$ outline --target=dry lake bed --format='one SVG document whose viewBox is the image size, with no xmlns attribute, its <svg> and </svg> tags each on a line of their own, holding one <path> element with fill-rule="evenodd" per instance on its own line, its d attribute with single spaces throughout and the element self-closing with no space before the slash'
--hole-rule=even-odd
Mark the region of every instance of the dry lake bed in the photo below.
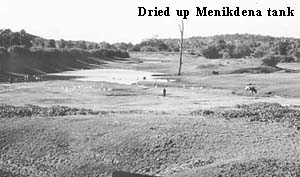
<svg viewBox="0 0 300 177">
<path fill-rule="evenodd" d="M 82 70 L 51 74 L 58 77 L 70 77 L 70 79 L 52 79 L 44 81 L 8 84 L 4 83 L 0 84 L 1 113 L 0 118 L 0 175 L 5 176 L 35 176 L 39 177 L 58 176 L 110 176 L 114 170 L 159 176 L 195 176 L 300 176 L 300 109 L 300 72 L 289 73 L 280 71 L 265 73 L 259 59 L 241 59 L 209 60 L 196 56 L 184 55 L 183 75 L 177 76 L 178 56 L 171 54 L 132 54 L 128 61 L 110 62 L 90 70 Z M 243 88 L 251 82 L 258 90 L 257 94 L 250 93 Z M 300 69 L 299 64 L 281 64 L 280 68 Z M 164 88 L 167 92 L 166 96 L 161 95 Z"/>
</svg>

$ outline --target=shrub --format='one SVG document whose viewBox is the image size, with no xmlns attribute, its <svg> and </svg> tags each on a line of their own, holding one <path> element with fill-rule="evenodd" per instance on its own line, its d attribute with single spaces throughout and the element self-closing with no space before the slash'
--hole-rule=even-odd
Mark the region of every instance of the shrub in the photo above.
<svg viewBox="0 0 300 177">
<path fill-rule="evenodd" d="M 280 62 L 284 62 L 288 63 L 292 62 L 296 62 L 296 57 L 291 55 L 286 55 L 288 56 L 282 56 Z"/>
<path fill-rule="evenodd" d="M 0 58 L 7 57 L 8 55 L 8 50 L 7 52 L 6 48 L 2 47 L 0 47 Z"/>
<path fill-rule="evenodd" d="M 128 58 L 129 56 L 128 52 L 118 50 L 108 49 L 95 49 L 97 50 L 92 50 L 90 51 L 92 56 L 95 57 L 99 58 L 106 57 L 113 57 Z"/>
<path fill-rule="evenodd" d="M 6 65 L 8 57 L 9 57 L 9 55 L 7 51 L 4 47 L 0 47 L 0 72 L 4 72 L 5 67 L 4 66 Z"/>
<path fill-rule="evenodd" d="M 9 47 L 8 51 L 11 55 L 16 56 L 28 56 L 30 54 L 30 50 L 29 49 L 24 47 L 25 46 L 12 46 L 10 47 Z"/>
<path fill-rule="evenodd" d="M 150 39 L 143 41 L 140 43 L 135 45 L 132 49 L 132 51 L 136 51 L 149 52 L 153 52 L 166 51 L 170 51 L 172 50 L 170 46 L 166 44 L 163 40 L 157 39 Z"/>
<path fill-rule="evenodd" d="M 262 64 L 266 66 L 275 67 L 276 67 L 277 64 L 281 61 L 281 57 L 277 55 L 271 54 L 268 55 L 264 57 L 263 56 L 262 62 L 263 62 Z"/>
<path fill-rule="evenodd" d="M 140 49 L 141 52 L 157 52 L 160 50 L 158 48 L 150 46 L 142 46 Z"/>
<path fill-rule="evenodd" d="M 229 53 L 227 52 L 222 52 L 222 58 L 225 59 L 229 59 L 231 57 Z"/>
<path fill-rule="evenodd" d="M 211 45 L 207 47 L 202 50 L 202 55 L 207 58 L 210 59 L 217 59 L 222 57 L 223 56 L 219 54 L 219 52 L 218 47 L 214 45 Z"/>
<path fill-rule="evenodd" d="M 251 50 L 249 46 L 245 45 L 239 45 L 235 46 L 235 47 L 232 53 L 232 57 L 235 58 L 242 58 L 248 56 L 250 56 L 251 52 Z"/>
</svg>

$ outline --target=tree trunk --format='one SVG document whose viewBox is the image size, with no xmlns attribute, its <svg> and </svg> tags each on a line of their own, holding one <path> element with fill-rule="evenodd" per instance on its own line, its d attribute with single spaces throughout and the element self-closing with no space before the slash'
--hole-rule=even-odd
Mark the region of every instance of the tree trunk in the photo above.
<svg viewBox="0 0 300 177">
<path fill-rule="evenodd" d="M 182 23 L 180 26 L 179 24 L 181 37 L 180 42 L 180 49 L 179 64 L 179 70 L 178 75 L 181 75 L 181 71 L 183 62 L 182 60 L 183 48 L 183 40 L 184 26 L 183 20 L 182 19 Z"/>
</svg>

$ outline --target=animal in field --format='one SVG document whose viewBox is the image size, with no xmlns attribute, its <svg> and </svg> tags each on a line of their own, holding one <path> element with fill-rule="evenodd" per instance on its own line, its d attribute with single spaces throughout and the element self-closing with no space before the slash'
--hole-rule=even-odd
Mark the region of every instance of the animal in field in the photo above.
<svg viewBox="0 0 300 177">
<path fill-rule="evenodd" d="M 212 71 L 212 74 L 217 75 L 220 73 L 217 71 Z"/>
<path fill-rule="evenodd" d="M 245 90 L 251 92 L 249 93 L 253 93 L 257 94 L 257 89 L 250 83 L 251 84 L 247 84 L 245 88 Z"/>
</svg>

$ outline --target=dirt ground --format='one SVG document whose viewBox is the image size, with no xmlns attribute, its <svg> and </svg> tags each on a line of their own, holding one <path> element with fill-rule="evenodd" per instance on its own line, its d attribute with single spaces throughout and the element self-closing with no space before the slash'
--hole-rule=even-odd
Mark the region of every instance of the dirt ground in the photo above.
<svg viewBox="0 0 300 177">
<path fill-rule="evenodd" d="M 156 88 L 152 82 L 142 81 L 137 85 L 127 85 L 105 82 L 87 82 L 72 80 L 52 80 L 40 82 L 7 84 L 0 84 L 0 102 L 12 105 L 21 105 L 30 104 L 47 107 L 54 105 L 59 105 L 110 112 L 104 115 L 98 115 L 51 117 L 0 118 L 0 176 L 110 176 L 113 171 L 118 170 L 160 176 L 294 176 L 300 175 L 300 166 L 299 131 L 286 125 L 285 123 L 251 122 L 244 119 L 226 119 L 219 117 L 212 118 L 199 115 L 191 115 L 191 112 L 201 109 L 217 109 L 224 108 L 233 109 L 234 105 L 264 102 L 275 102 L 284 105 L 300 105 L 300 81 L 299 64 L 282 64 L 278 66 L 285 69 L 276 70 L 262 67 L 259 59 L 241 59 L 209 60 L 196 56 L 184 55 L 183 76 L 177 76 L 178 56 L 167 54 L 132 54 L 128 61 L 111 62 L 98 67 L 107 69 L 112 68 L 127 69 L 159 73 L 163 73 L 162 78 L 174 79 L 176 82 L 158 83 Z M 258 90 L 258 94 L 251 94 L 245 91 L 244 86 L 249 83 L 253 83 Z M 167 88 L 167 97 L 162 97 L 162 88 Z M 220 74 L 213 74 L 215 70 Z"/>
</svg>

